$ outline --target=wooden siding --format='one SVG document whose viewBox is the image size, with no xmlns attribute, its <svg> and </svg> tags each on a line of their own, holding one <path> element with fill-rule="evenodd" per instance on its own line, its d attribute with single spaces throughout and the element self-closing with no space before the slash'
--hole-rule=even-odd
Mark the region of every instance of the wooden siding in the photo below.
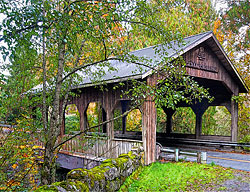
<svg viewBox="0 0 250 192">
<path fill-rule="evenodd" d="M 200 78 L 205 79 L 210 79 L 224 82 L 224 83 L 231 92 L 232 93 L 237 93 L 239 88 L 224 66 L 222 64 L 216 55 L 206 44 L 202 44 L 202 45 L 196 47 L 191 50 L 183 55 L 183 57 L 187 65 L 186 67 L 187 73 L 191 76 Z M 204 57 L 200 59 L 199 55 L 202 49 L 204 49 Z M 194 67 L 191 66 L 190 63 L 194 65 Z"/>
</svg>

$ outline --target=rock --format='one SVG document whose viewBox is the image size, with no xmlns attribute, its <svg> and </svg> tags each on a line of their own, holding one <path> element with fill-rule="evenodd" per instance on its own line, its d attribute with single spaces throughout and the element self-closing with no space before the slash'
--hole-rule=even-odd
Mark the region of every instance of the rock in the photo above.
<svg viewBox="0 0 250 192">
<path fill-rule="evenodd" d="M 142 157 L 143 153 L 139 149 L 132 152 L 132 151 L 127 154 L 121 154 L 118 158 L 114 159 L 108 159 L 102 162 L 102 164 L 89 170 L 85 169 L 77 169 L 70 171 L 67 175 L 66 181 L 58 182 L 51 185 L 41 187 L 36 190 L 37 192 L 49 190 L 50 191 L 61 192 L 76 191 L 88 191 L 99 192 L 109 191 L 107 192 L 113 191 L 117 191 L 123 183 L 128 176 L 132 174 L 132 172 L 142 165 Z"/>
</svg>

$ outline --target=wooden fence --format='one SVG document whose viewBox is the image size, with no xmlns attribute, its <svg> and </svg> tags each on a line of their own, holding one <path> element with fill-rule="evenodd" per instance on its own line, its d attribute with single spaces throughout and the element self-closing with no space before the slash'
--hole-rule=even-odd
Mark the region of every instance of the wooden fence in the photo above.
<svg viewBox="0 0 250 192">
<path fill-rule="evenodd" d="M 62 150 L 66 151 L 75 152 L 91 155 L 97 157 L 113 158 L 117 158 L 120 154 L 127 153 L 134 147 L 137 147 L 142 146 L 142 141 L 123 139 L 115 139 L 117 138 L 111 139 L 111 140 L 104 136 L 105 137 L 93 136 L 79 136 L 67 142 L 63 145 Z M 67 138 L 67 136 L 64 137 Z"/>
<path fill-rule="evenodd" d="M 139 147 L 143 145 L 142 141 L 126 139 L 120 139 L 116 138 L 112 139 L 108 139 L 108 137 L 104 136 L 95 136 L 86 135 L 82 136 L 78 136 L 68 141 L 64 144 L 63 143 L 61 150 L 59 151 L 66 152 L 77 153 L 79 154 L 86 155 L 94 157 L 115 158 L 117 158 L 120 154 L 127 153 L 134 147 Z M 35 144 L 43 147 L 43 143 L 37 140 Z M 64 136 L 61 141 L 65 140 L 71 136 L 69 135 L 64 135 Z"/>
</svg>

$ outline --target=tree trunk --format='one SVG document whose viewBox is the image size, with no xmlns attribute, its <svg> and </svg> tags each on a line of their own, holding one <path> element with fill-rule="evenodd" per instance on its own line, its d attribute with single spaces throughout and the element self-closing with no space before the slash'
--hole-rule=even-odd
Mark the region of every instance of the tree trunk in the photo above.
<svg viewBox="0 0 250 192">
<path fill-rule="evenodd" d="M 55 182 L 56 164 L 56 159 L 54 153 L 53 144 L 51 142 L 47 142 L 45 148 L 44 155 L 44 159 L 43 166 L 41 172 L 41 184 L 44 185 L 48 185 L 54 182 Z"/>
<path fill-rule="evenodd" d="M 65 44 L 63 39 L 61 39 L 59 43 L 58 50 L 59 50 L 58 61 L 58 69 L 56 82 L 54 95 L 53 100 L 52 110 L 50 122 L 50 125 L 46 132 L 46 129 L 45 132 L 45 146 L 44 157 L 44 161 L 41 173 L 41 184 L 43 185 L 47 185 L 52 183 L 55 182 L 55 176 L 56 168 L 55 164 L 56 160 L 55 150 L 54 148 L 57 141 L 57 139 L 60 134 L 61 117 L 60 116 L 60 97 L 62 86 L 62 82 L 64 62 L 65 58 L 64 59 L 65 53 Z"/>
</svg>

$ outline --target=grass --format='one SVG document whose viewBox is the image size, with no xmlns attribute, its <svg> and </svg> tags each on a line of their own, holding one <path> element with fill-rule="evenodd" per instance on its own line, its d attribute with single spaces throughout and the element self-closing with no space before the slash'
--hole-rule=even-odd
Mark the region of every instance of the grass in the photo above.
<svg viewBox="0 0 250 192">
<path fill-rule="evenodd" d="M 202 191 L 209 187 L 217 185 L 221 183 L 227 179 L 233 178 L 232 170 L 216 166 L 210 165 L 200 164 L 189 162 L 182 162 L 172 163 L 174 162 L 162 163 L 157 162 L 150 165 L 151 166 L 146 166 L 133 173 L 130 177 L 127 178 L 125 182 L 120 189 L 120 192 L 127 191 L 131 192 L 138 191 Z"/>
</svg>

